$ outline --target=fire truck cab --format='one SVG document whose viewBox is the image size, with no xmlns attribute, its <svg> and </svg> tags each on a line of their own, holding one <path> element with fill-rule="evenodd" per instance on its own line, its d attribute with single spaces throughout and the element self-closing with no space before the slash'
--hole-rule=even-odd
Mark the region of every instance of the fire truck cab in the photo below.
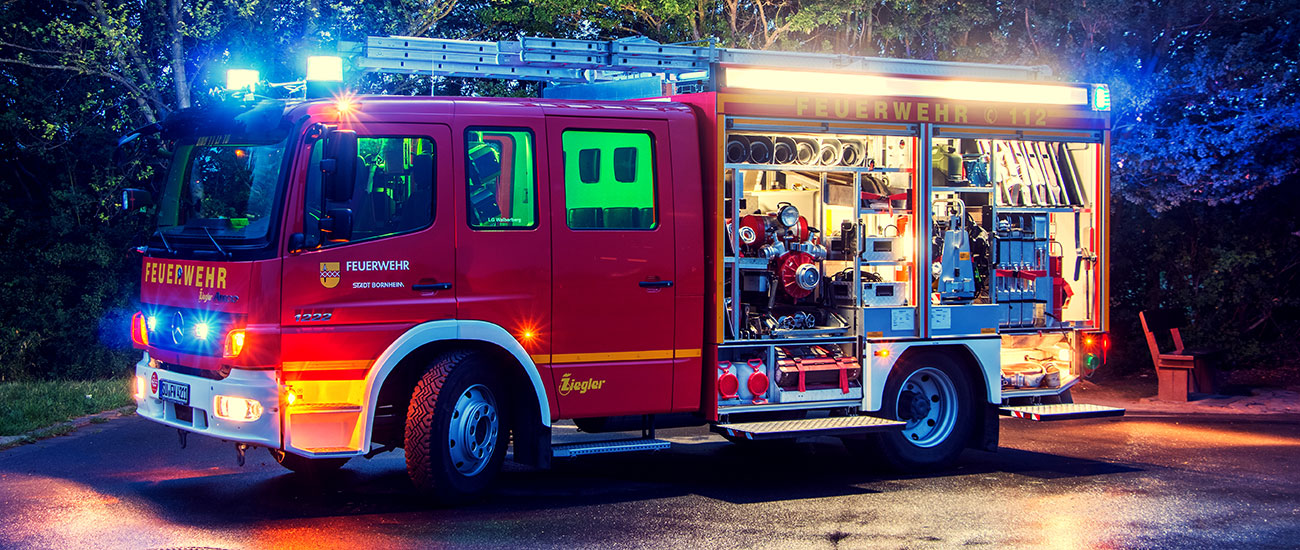
<svg viewBox="0 0 1300 550">
<path fill-rule="evenodd" d="M 179 430 L 234 441 L 238 450 L 260 445 L 295 472 L 333 469 L 356 457 L 402 447 L 415 485 L 451 496 L 479 491 L 492 481 L 511 447 L 516 462 L 546 467 L 554 457 L 668 447 L 653 431 L 667 415 L 691 418 L 733 441 L 830 435 L 901 468 L 945 467 L 966 447 L 996 448 L 999 414 L 1041 420 L 1121 415 L 1123 410 L 1071 403 L 1069 389 L 1105 361 L 1108 114 L 1104 86 L 1042 82 L 1038 69 L 855 58 L 862 67 L 819 69 L 820 57 L 633 43 L 537 40 L 495 44 L 503 77 L 543 79 L 575 74 L 574 84 L 551 86 L 543 98 L 351 97 L 271 101 L 178 113 L 144 133 L 154 132 L 174 150 L 170 173 L 150 191 L 128 190 L 123 205 L 134 210 L 152 202 L 159 228 L 143 251 L 141 309 L 132 322 L 133 339 L 145 354 L 134 369 L 139 414 Z M 405 70 L 411 51 L 432 57 L 433 74 L 467 76 L 466 63 L 431 52 L 464 42 L 380 37 L 369 42 L 357 64 L 370 70 Z M 563 418 L 596 433 L 629 416 L 640 419 L 643 437 L 553 446 L 550 426 Z M 596 80 L 580 74 L 591 66 L 643 71 L 650 60 L 673 68 L 649 77 Z"/>
</svg>

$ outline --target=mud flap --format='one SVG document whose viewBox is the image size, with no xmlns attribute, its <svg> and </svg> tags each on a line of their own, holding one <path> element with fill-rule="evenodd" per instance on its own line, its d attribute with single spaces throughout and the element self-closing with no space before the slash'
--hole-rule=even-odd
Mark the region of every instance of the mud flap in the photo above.
<svg viewBox="0 0 1300 550">
<path fill-rule="evenodd" d="M 999 447 L 999 427 L 1000 405 L 985 403 L 978 420 L 979 423 L 973 431 L 966 447 L 990 452 L 995 452 Z"/>
<path fill-rule="evenodd" d="M 517 430 L 513 434 L 513 462 L 542 469 L 547 469 L 551 468 L 552 453 L 551 428 L 538 424 L 529 423 L 530 428 Z"/>
</svg>

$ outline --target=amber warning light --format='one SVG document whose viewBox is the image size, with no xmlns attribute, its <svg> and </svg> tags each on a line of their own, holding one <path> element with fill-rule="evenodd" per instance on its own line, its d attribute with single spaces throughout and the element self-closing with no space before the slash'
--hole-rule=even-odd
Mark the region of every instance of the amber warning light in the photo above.
<svg viewBox="0 0 1300 550">
<path fill-rule="evenodd" d="M 148 346 L 148 337 L 149 321 L 143 312 L 138 311 L 132 316 L 131 327 L 131 334 L 132 340 L 136 347 L 142 348 Z"/>
</svg>

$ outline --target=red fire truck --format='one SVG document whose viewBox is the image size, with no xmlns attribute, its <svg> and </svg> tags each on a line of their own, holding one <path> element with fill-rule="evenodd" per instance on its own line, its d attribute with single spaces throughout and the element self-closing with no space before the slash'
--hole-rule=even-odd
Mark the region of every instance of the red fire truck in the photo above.
<svg viewBox="0 0 1300 550">
<path fill-rule="evenodd" d="M 353 458 L 402 447 L 414 485 L 450 496 L 479 491 L 494 478 L 510 448 L 515 462 L 546 467 L 554 457 L 664 448 L 653 429 L 687 419 L 737 441 L 828 435 L 904 469 L 944 467 L 965 448 L 997 448 L 999 415 L 1042 420 L 1122 415 L 1124 410 L 1072 403 L 1069 389 L 1103 363 L 1107 346 L 1109 95 L 1104 85 L 1051 82 L 1043 69 L 659 45 L 644 40 L 598 41 L 534 39 L 501 43 L 387 37 L 355 46 L 353 65 L 365 70 L 547 81 L 542 98 L 361 97 L 261 100 L 254 78 L 221 107 L 180 112 L 123 140 L 154 134 L 174 151 L 169 173 L 150 190 L 127 190 L 123 207 L 154 211 L 158 229 L 144 248 L 140 310 L 132 322 L 133 341 L 145 354 L 134 369 L 138 414 L 165 425 L 235 443 L 241 463 L 246 447 L 265 447 L 291 471 L 330 470 Z M 643 437 L 552 445 L 552 425 L 566 418 L 591 433 L 615 428 L 637 420 Z M 310 69 L 307 89 L 337 91 L 340 75 L 314 80 Z"/>
</svg>

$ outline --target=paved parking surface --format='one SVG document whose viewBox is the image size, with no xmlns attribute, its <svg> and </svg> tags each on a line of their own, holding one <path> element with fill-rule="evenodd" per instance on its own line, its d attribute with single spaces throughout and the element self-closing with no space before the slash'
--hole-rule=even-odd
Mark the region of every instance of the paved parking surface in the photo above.
<svg viewBox="0 0 1300 550">
<path fill-rule="evenodd" d="M 404 548 L 408 547 L 899 548 L 1005 547 L 1068 548 L 1296 548 L 1300 533 L 1300 416 L 1140 416 L 1042 424 L 1003 419 L 1001 452 L 967 452 L 956 470 L 923 476 L 890 475 L 852 458 L 835 439 L 810 439 L 788 444 L 750 448 L 731 445 L 701 428 L 660 431 L 675 446 L 653 454 L 591 456 L 561 461 L 550 472 L 510 467 L 497 490 L 479 502 L 454 508 L 438 508 L 414 495 L 407 484 L 400 451 L 351 462 L 337 477 L 315 481 L 285 472 L 262 450 L 252 450 L 246 467 L 236 467 L 233 446 L 195 435 L 181 451 L 174 431 L 133 416 L 87 427 L 69 435 L 0 452 L 0 545 L 9 548 Z M 574 433 L 571 425 L 556 427 L 562 438 Z"/>
</svg>

